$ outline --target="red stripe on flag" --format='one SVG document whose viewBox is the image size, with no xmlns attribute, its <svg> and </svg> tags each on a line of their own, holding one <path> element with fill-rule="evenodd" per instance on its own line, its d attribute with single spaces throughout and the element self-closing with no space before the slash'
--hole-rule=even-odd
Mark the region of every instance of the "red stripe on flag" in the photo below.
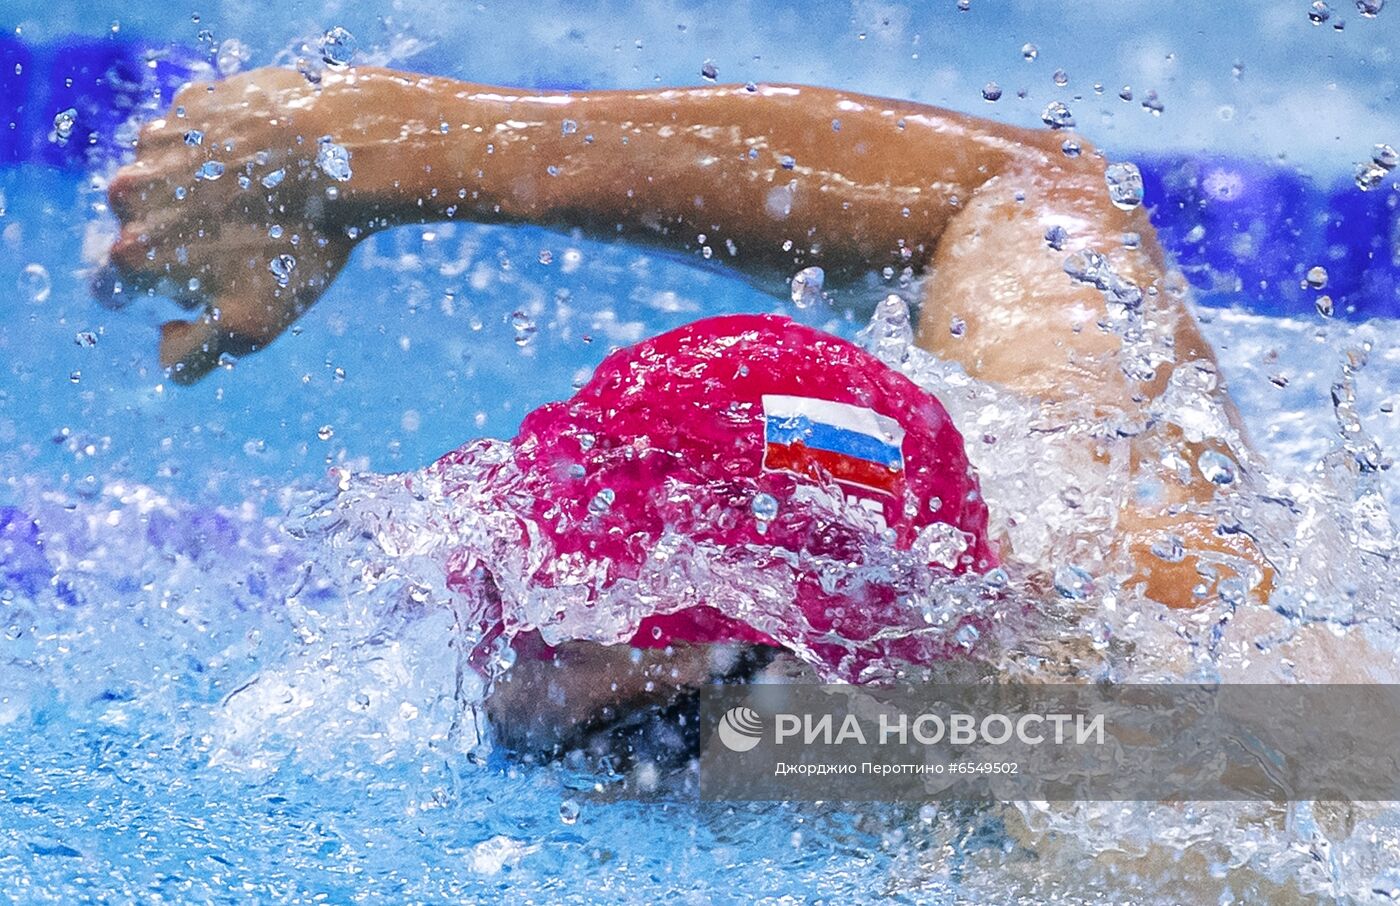
<svg viewBox="0 0 1400 906">
<path fill-rule="evenodd" d="M 855 484 L 898 496 L 903 472 L 891 469 L 881 464 L 833 452 L 810 448 L 800 443 L 788 445 L 770 443 L 766 446 L 764 467 L 773 470 L 785 470 L 817 478 L 827 475 L 839 481 Z"/>
</svg>

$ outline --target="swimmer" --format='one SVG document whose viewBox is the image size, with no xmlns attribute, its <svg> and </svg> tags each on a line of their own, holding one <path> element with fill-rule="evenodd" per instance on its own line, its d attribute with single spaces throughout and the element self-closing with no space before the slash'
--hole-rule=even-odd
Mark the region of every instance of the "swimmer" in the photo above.
<svg viewBox="0 0 1400 906">
<path fill-rule="evenodd" d="M 178 384 L 201 380 L 225 357 L 251 354 L 271 343 L 324 293 L 360 239 L 388 226 L 448 220 L 537 224 L 698 254 L 702 245 L 722 251 L 714 257 L 779 294 L 802 268 L 821 267 L 833 301 L 853 304 L 869 294 L 869 275 L 889 269 L 922 277 L 918 344 L 977 378 L 1038 402 L 1046 425 L 1080 435 L 1087 456 L 1105 458 L 1104 439 L 1082 425 L 1111 425 L 1114 441 L 1129 437 L 1131 480 L 1152 492 L 1132 498 L 1112 519 L 1113 542 L 1148 597 L 1174 608 L 1209 601 L 1224 578 L 1241 578 L 1257 601 L 1267 597 L 1274 570 L 1247 535 L 1222 533 L 1206 511 L 1216 489 L 1193 465 L 1215 442 L 1194 442 L 1151 413 L 1177 371 L 1192 369 L 1242 437 L 1239 421 L 1143 208 L 1109 191 L 1104 158 L 1082 139 L 1067 153 L 1064 133 L 1010 127 L 914 103 L 804 86 L 729 86 L 635 91 L 545 92 L 491 87 L 370 67 L 328 71 L 317 85 L 292 70 L 264 69 L 181 90 L 170 113 L 141 130 L 132 161 L 110 181 L 110 202 L 123 226 L 110 254 L 124 293 L 169 292 L 199 316 L 163 326 L 159 358 Z M 821 369 L 845 360 L 848 372 L 885 389 L 862 396 L 716 383 L 711 404 L 744 408 L 745 428 L 771 424 L 821 425 L 843 412 L 872 442 L 860 450 L 878 458 L 894 446 L 907 481 L 920 469 L 965 482 L 961 442 L 925 459 L 896 442 L 937 428 L 942 407 L 909 401 L 911 384 L 873 359 L 854 364 L 855 347 L 792 326 L 784 347 Z M 519 659 L 496 699 L 543 715 L 538 725 L 579 723 L 599 708 L 653 695 L 658 686 L 690 687 L 717 672 L 710 643 L 778 641 L 742 625 L 704 632 L 688 624 L 670 650 L 695 650 L 693 658 L 582 643 Z M 774 341 L 763 329 L 732 324 L 703 326 L 695 336 L 731 338 L 736 356 L 768 356 Z M 834 466 L 812 435 L 803 435 L 804 453 L 774 471 L 841 483 Z M 974 571 L 995 563 L 984 516 L 946 520 L 968 534 Z M 634 350 L 656 400 L 674 375 L 655 363 L 675 338 Z M 1129 349 L 1105 295 L 1141 314 Z M 1110 266 L 1070 278 L 1065 260 L 1081 253 L 1103 254 Z M 880 515 L 904 545 L 919 526 L 894 510 Z M 550 695 L 564 673 L 592 694 Z M 1185 556 L 1166 558 L 1151 553 L 1165 538 L 1181 544 Z M 196 180 L 193 174 L 211 160 L 223 166 L 222 178 Z M 539 414 L 528 416 L 517 443 L 526 450 Z M 604 420 L 597 433 L 635 431 Z M 790 399 L 767 412 L 767 397 Z M 738 458 L 763 473 L 764 461 Z"/>
</svg>

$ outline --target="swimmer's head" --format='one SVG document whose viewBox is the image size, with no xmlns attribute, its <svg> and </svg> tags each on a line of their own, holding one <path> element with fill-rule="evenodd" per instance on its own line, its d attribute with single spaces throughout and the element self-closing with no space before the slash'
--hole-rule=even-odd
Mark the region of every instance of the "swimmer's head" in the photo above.
<svg viewBox="0 0 1400 906">
<path fill-rule="evenodd" d="M 634 578 L 666 531 L 726 548 L 756 544 L 840 559 L 876 538 L 901 549 L 934 550 L 935 567 L 952 573 L 985 572 L 997 562 L 987 536 L 987 510 L 958 432 L 938 400 L 868 353 L 847 341 L 781 317 L 744 315 L 706 319 L 612 353 L 573 398 L 539 408 L 524 419 L 514 450 L 534 522 L 553 546 L 553 555 L 604 565 L 605 581 Z M 773 636 L 718 608 L 692 607 L 646 618 L 632 642 L 637 646 L 720 641 L 774 642 Z M 895 597 L 836 605 L 813 578 L 797 602 L 811 628 L 849 638 L 866 638 L 886 622 Z"/>
</svg>

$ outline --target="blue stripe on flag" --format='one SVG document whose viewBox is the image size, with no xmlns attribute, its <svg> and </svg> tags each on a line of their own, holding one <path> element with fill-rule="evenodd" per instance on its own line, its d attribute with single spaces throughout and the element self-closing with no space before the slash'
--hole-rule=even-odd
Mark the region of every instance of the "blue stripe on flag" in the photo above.
<svg viewBox="0 0 1400 906">
<path fill-rule="evenodd" d="M 865 434 L 813 421 L 803 416 L 767 416 L 765 420 L 765 439 L 767 443 L 787 445 L 801 443 L 810 448 L 846 455 L 894 468 L 902 468 L 902 455 L 899 448 Z"/>
</svg>

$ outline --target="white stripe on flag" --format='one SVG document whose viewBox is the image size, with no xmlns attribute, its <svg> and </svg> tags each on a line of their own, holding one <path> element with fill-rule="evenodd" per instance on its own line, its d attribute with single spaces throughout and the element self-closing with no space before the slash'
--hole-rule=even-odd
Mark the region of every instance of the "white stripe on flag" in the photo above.
<svg viewBox="0 0 1400 906">
<path fill-rule="evenodd" d="M 902 444 L 905 432 L 897 420 L 877 413 L 865 407 L 814 398 L 786 395 L 763 395 L 761 399 L 765 416 L 780 418 L 804 417 L 811 421 L 863 434 L 897 447 Z"/>
</svg>

